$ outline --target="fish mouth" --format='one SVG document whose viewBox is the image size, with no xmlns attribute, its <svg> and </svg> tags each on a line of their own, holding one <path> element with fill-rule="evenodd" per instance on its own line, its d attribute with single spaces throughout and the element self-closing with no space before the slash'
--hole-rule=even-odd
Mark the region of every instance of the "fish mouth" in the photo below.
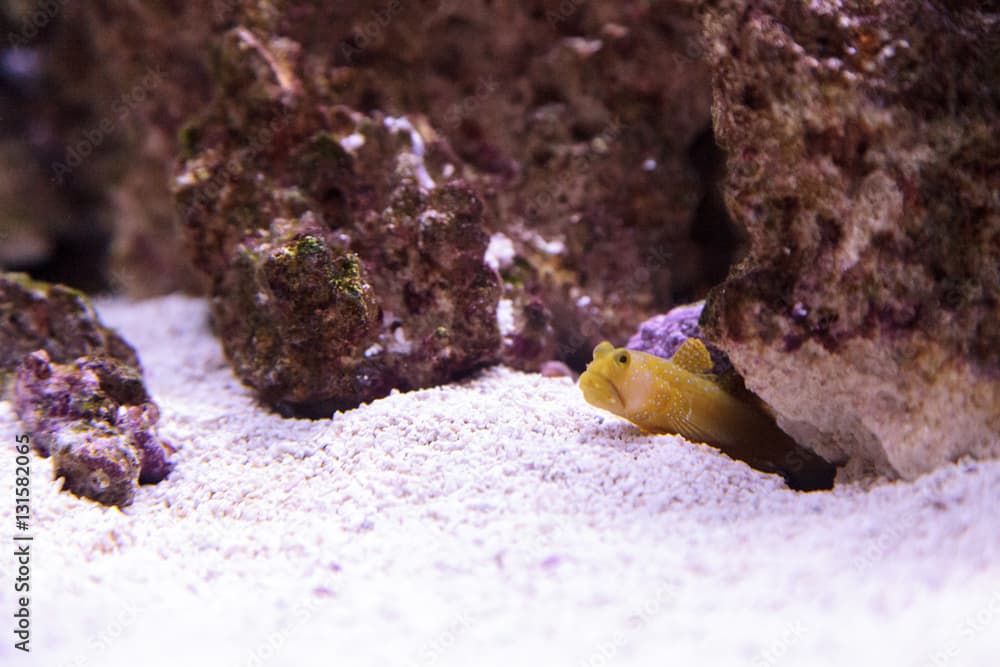
<svg viewBox="0 0 1000 667">
<path fill-rule="evenodd" d="M 587 370 L 580 376 L 579 385 L 586 401 L 600 408 L 619 413 L 624 410 L 625 403 L 617 387 L 608 379 L 592 370 Z"/>
</svg>

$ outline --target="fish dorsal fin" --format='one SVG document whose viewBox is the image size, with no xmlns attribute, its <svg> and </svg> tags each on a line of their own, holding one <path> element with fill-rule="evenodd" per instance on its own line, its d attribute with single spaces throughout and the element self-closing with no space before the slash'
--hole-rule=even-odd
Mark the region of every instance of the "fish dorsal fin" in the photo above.
<svg viewBox="0 0 1000 667">
<path fill-rule="evenodd" d="M 705 374 L 710 372 L 714 366 L 710 355 L 704 344 L 699 340 L 695 338 L 688 338 L 682 344 L 673 354 L 671 361 L 687 371 L 697 374 Z"/>
</svg>

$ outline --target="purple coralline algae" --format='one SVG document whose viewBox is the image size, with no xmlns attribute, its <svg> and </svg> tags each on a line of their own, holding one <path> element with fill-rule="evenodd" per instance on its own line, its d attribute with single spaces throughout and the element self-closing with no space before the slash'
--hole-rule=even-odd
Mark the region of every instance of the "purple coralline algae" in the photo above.
<svg viewBox="0 0 1000 667">
<path fill-rule="evenodd" d="M 101 323 L 86 296 L 68 287 L 33 281 L 20 274 L 1 274 L 0 279 L 0 370 L 3 374 L 4 391 L 32 438 L 36 451 L 52 458 L 55 478 L 65 478 L 65 489 L 106 504 L 125 505 L 132 501 L 137 483 L 156 483 L 165 478 L 171 467 L 167 457 L 174 449 L 157 435 L 158 408 L 146 392 L 137 355 L 129 343 Z"/>
<path fill-rule="evenodd" d="M 25 355 L 43 348 L 53 361 L 64 363 L 85 355 L 104 356 L 112 358 L 139 369 L 138 357 L 132 347 L 115 332 L 102 325 L 90 302 L 83 293 L 69 287 L 32 280 L 27 275 L 16 273 L 2 273 L 0 277 L 0 384 L 4 384 L 9 375 L 15 370 Z"/>
<path fill-rule="evenodd" d="M 669 312 L 654 316 L 641 323 L 637 331 L 628 341 L 626 348 L 649 353 L 669 360 L 687 338 L 702 338 L 699 322 L 704 306 L 704 301 L 673 307 Z M 713 372 L 717 374 L 732 372 L 732 366 L 725 354 L 712 344 L 703 341 L 711 356 L 713 363 Z"/>
<path fill-rule="evenodd" d="M 167 476 L 171 466 L 167 459 L 173 448 L 157 436 L 158 408 L 148 397 L 139 373 L 132 367 L 110 358 L 82 357 L 69 364 L 54 364 L 43 349 L 26 356 L 17 371 L 13 389 L 13 405 L 26 429 L 32 433 L 35 450 L 52 458 L 55 478 L 65 478 L 65 488 L 73 493 L 106 504 L 123 506 L 132 502 L 137 484 L 159 482 Z"/>
</svg>

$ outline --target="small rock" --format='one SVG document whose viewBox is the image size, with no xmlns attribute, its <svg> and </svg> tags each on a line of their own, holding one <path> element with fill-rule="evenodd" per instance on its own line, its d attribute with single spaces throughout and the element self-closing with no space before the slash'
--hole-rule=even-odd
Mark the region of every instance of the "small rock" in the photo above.
<svg viewBox="0 0 1000 667">
<path fill-rule="evenodd" d="M 675 307 L 665 314 L 657 315 L 641 323 L 638 330 L 628 341 L 626 348 L 653 354 L 668 360 L 686 339 L 693 338 L 702 339 L 699 322 L 704 305 L 704 300 L 694 303 Z M 714 365 L 713 372 L 721 375 L 732 371 L 732 366 L 724 352 L 713 345 L 703 340 L 711 355 Z"/>
<path fill-rule="evenodd" d="M 25 355 L 43 348 L 53 362 L 66 363 L 82 356 L 93 355 L 112 358 L 128 364 L 141 372 L 138 358 L 133 348 L 116 333 L 103 325 L 86 296 L 81 292 L 65 286 L 36 281 L 22 273 L 1 273 L 0 278 L 0 381 L 4 380 L 18 367 Z"/>
<path fill-rule="evenodd" d="M 543 363 L 539 373 L 545 377 L 569 377 L 575 381 L 578 376 L 571 368 L 563 362 L 554 360 Z"/>
<path fill-rule="evenodd" d="M 26 429 L 32 432 L 35 449 L 43 455 L 52 457 L 55 478 L 65 477 L 65 488 L 76 494 L 107 504 L 123 506 L 132 503 L 137 483 L 155 483 L 165 478 L 172 467 L 167 457 L 175 450 L 157 436 L 158 407 L 150 400 L 136 368 L 110 358 L 81 357 L 69 364 L 53 364 L 45 350 L 39 350 L 26 356 L 17 371 L 13 387 L 13 405 Z"/>
</svg>

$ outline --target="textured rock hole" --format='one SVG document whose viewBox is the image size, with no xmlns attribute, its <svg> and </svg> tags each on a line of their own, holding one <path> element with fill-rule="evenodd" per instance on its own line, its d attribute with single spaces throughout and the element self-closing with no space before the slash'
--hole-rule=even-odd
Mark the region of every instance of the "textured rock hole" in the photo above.
<svg viewBox="0 0 1000 667">
<path fill-rule="evenodd" d="M 444 51 L 434 56 L 431 62 L 431 69 L 438 75 L 450 80 L 459 80 L 462 74 L 461 61 L 461 54 L 453 48 Z"/>
<path fill-rule="evenodd" d="M 701 250 L 702 259 L 700 284 L 675 289 L 672 295 L 674 303 L 682 303 L 704 297 L 707 290 L 722 282 L 728 273 L 731 266 L 745 254 L 749 242 L 746 232 L 732 220 L 725 205 L 721 187 L 725 169 L 725 153 L 718 147 L 710 124 L 700 132 L 689 147 L 688 156 L 691 164 L 698 173 L 703 192 L 695 212 L 691 227 L 690 238 Z"/>
<path fill-rule="evenodd" d="M 839 224 L 831 218 L 823 217 L 819 217 L 817 221 L 819 228 L 821 245 L 829 247 L 835 247 L 839 245 L 842 237 L 842 230 Z"/>
<path fill-rule="evenodd" d="M 325 218 L 330 229 L 336 229 L 350 224 L 351 220 L 350 209 L 347 199 L 342 190 L 336 187 L 329 187 L 323 193 L 320 198 L 320 202 L 324 208 Z"/>
<path fill-rule="evenodd" d="M 474 120 L 469 118 L 463 118 L 459 124 L 459 131 L 461 138 L 466 141 L 472 141 L 477 142 L 483 139 L 484 133 L 480 124 Z"/>
<path fill-rule="evenodd" d="M 548 146 L 543 146 L 533 150 L 531 157 L 531 161 L 535 166 L 544 167 L 549 163 L 554 156 L 554 152 Z"/>
<path fill-rule="evenodd" d="M 99 494 L 107 490 L 110 485 L 110 478 L 107 473 L 102 470 L 96 470 L 91 472 L 88 479 L 89 487 L 95 494 Z"/>
<path fill-rule="evenodd" d="M 532 102 L 533 106 L 538 107 L 545 106 L 550 104 L 561 103 L 565 102 L 565 98 L 562 92 L 554 86 L 546 85 L 540 85 L 535 88 Z"/>
<path fill-rule="evenodd" d="M 764 107 L 764 100 L 759 90 L 753 86 L 747 86 L 743 89 L 741 98 L 743 105 L 756 112 Z"/>
<path fill-rule="evenodd" d="M 362 93 L 359 100 L 359 106 L 361 111 L 366 114 L 371 114 L 376 111 L 384 108 L 380 96 L 376 90 L 369 88 Z"/>
<path fill-rule="evenodd" d="M 601 126 L 592 122 L 577 120 L 572 123 L 570 130 L 571 136 L 574 141 L 581 142 L 585 142 L 590 140 L 599 134 L 602 130 Z"/>
</svg>

